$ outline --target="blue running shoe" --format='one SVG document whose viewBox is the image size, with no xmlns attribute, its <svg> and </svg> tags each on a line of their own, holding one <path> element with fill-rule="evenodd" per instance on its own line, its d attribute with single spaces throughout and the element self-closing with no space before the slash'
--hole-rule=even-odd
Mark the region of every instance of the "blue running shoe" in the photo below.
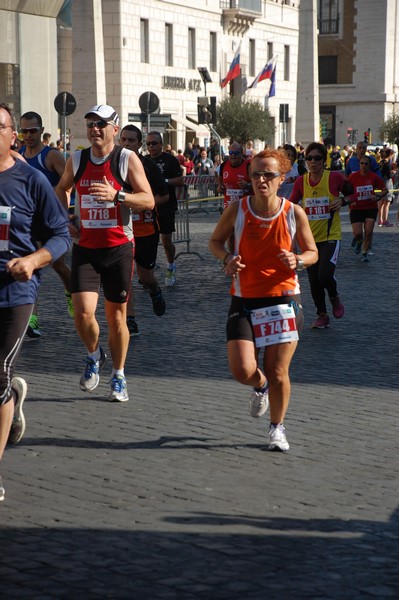
<svg viewBox="0 0 399 600">
<path fill-rule="evenodd" d="M 127 385 L 125 377 L 120 375 L 116 375 L 112 378 L 111 382 L 111 391 L 108 398 L 109 402 L 125 402 L 129 400 L 127 389 Z"/>
<path fill-rule="evenodd" d="M 86 366 L 85 371 L 80 380 L 80 387 L 82 391 L 94 391 L 99 383 L 99 373 L 106 361 L 107 356 L 100 346 L 100 359 L 97 361 L 90 357 L 86 357 Z"/>
</svg>

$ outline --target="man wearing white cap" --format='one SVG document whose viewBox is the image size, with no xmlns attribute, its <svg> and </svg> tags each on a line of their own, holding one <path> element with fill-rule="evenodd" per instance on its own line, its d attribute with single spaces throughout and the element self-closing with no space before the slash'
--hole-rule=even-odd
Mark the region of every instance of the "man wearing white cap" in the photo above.
<svg viewBox="0 0 399 600">
<path fill-rule="evenodd" d="M 64 173 L 56 189 L 59 199 L 66 205 L 69 191 L 76 185 L 77 196 L 75 204 L 76 218 L 72 233 L 78 240 L 72 251 L 72 297 L 74 306 L 76 329 L 87 349 L 86 369 L 80 380 L 80 386 L 83 391 L 94 391 L 99 383 L 99 372 L 106 360 L 106 355 L 99 343 L 100 328 L 95 316 L 100 286 L 104 287 L 105 313 L 109 330 L 108 341 L 113 367 L 109 400 L 119 402 L 128 401 L 128 395 L 124 368 L 130 337 L 126 322 L 126 302 L 130 291 L 133 272 L 134 243 L 131 214 L 154 208 L 154 199 L 142 165 L 135 153 L 115 145 L 114 139 L 119 129 L 119 117 L 114 108 L 108 105 L 95 105 L 85 115 L 89 148 L 77 151 L 68 159 Z"/>
</svg>

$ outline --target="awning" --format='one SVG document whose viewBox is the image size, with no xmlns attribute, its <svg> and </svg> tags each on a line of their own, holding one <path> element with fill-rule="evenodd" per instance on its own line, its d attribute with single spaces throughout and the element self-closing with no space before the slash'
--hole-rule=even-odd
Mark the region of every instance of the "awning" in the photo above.
<svg viewBox="0 0 399 600">
<path fill-rule="evenodd" d="M 202 124 L 198 124 L 179 115 L 173 114 L 171 116 L 171 120 L 175 122 L 179 126 L 179 124 L 183 128 L 196 134 L 196 137 L 210 137 L 210 132 L 208 128 Z M 178 127 L 175 129 L 181 129 L 181 127 Z"/>
</svg>

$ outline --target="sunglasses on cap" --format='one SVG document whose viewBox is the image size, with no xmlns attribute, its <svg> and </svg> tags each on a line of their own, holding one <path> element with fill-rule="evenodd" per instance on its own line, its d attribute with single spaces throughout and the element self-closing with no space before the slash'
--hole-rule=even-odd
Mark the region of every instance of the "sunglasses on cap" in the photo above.
<svg viewBox="0 0 399 600">
<path fill-rule="evenodd" d="M 31 134 L 38 133 L 43 128 L 37 126 L 37 127 L 26 128 L 22 128 L 21 127 L 20 132 L 25 135 L 30 133 Z"/>
<path fill-rule="evenodd" d="M 237 156 L 243 153 L 239 150 L 237 151 L 229 151 L 229 155 L 232 156 Z"/>
<path fill-rule="evenodd" d="M 155 146 L 161 143 L 162 142 L 156 141 L 147 141 L 146 144 L 148 146 Z"/>
<path fill-rule="evenodd" d="M 86 121 L 87 128 L 92 128 L 96 127 L 98 128 L 103 129 L 112 122 L 109 121 L 101 120 L 96 121 L 92 120 L 88 120 L 90 121 Z"/>
<path fill-rule="evenodd" d="M 323 156 L 321 155 L 310 156 L 312 155 L 305 157 L 305 160 L 310 162 L 311 161 L 319 161 L 323 160 Z"/>
</svg>

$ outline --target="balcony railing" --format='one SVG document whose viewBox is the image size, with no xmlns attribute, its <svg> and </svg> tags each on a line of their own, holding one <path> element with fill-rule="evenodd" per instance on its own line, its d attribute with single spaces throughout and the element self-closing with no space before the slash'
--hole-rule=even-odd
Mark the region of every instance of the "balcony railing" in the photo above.
<svg viewBox="0 0 399 600">
<path fill-rule="evenodd" d="M 338 34 L 339 32 L 339 17 L 338 17 L 334 19 L 320 19 L 318 20 L 318 24 L 319 34 L 325 35 L 329 35 Z"/>
<path fill-rule="evenodd" d="M 220 8 L 224 10 L 229 9 L 237 9 L 241 11 L 254 13 L 258 14 L 262 14 L 262 0 L 220 0 Z"/>
</svg>

